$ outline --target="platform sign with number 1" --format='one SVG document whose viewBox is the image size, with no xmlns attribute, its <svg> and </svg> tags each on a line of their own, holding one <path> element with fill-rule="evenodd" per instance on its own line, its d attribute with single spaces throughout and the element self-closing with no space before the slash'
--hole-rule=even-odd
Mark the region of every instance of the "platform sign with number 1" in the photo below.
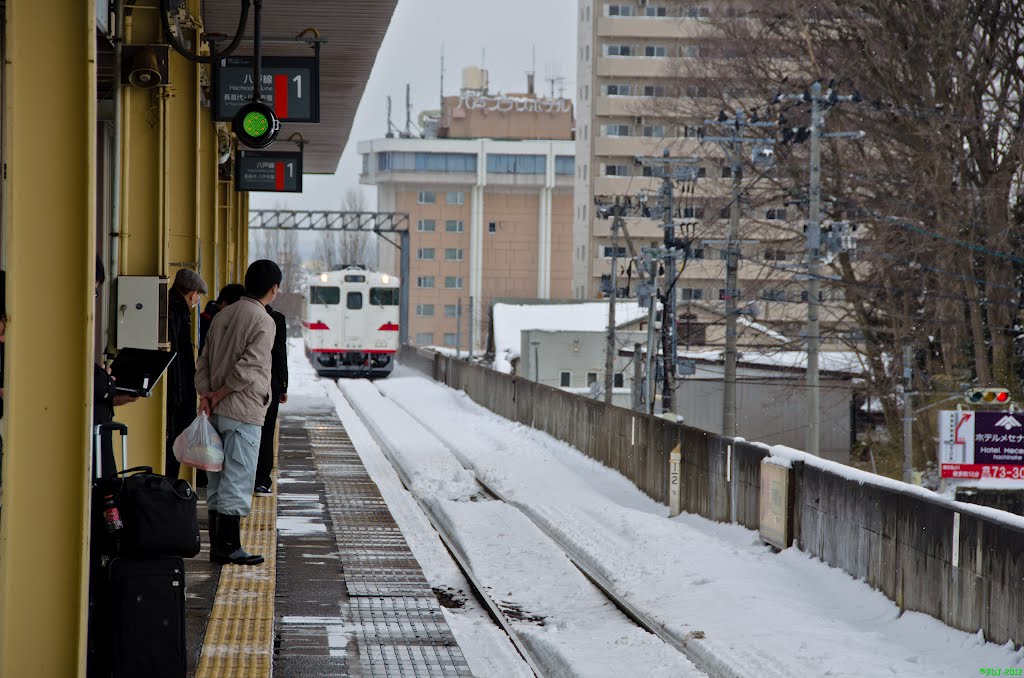
<svg viewBox="0 0 1024 678">
<path fill-rule="evenodd" d="M 237 191 L 294 192 L 302 192 L 302 152 L 254 151 L 239 151 L 236 157 L 235 182 Z"/>
<path fill-rule="evenodd" d="M 319 123 L 319 66 L 317 57 L 275 57 L 261 58 L 261 95 L 282 122 Z M 252 57 L 229 57 L 217 61 L 214 68 L 213 87 L 213 116 L 216 121 L 231 121 L 238 110 L 252 99 L 253 90 Z"/>
</svg>

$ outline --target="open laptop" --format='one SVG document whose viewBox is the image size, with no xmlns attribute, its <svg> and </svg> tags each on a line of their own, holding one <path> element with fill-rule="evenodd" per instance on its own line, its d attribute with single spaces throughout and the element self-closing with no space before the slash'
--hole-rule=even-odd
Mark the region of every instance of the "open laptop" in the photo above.
<svg viewBox="0 0 1024 678">
<path fill-rule="evenodd" d="M 176 352 L 133 348 L 122 348 L 111 365 L 111 374 L 115 380 L 116 392 L 133 395 L 140 397 L 150 397 L 154 388 L 176 356 Z"/>
</svg>

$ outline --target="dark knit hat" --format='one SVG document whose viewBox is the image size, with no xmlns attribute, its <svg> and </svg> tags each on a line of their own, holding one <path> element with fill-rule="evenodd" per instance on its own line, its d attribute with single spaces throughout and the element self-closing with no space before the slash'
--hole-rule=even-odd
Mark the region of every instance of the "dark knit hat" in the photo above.
<svg viewBox="0 0 1024 678">
<path fill-rule="evenodd" d="M 183 292 L 188 292 L 197 291 L 203 295 L 208 295 L 207 285 L 199 274 L 187 268 L 183 268 L 178 270 L 175 276 L 173 287 Z"/>
</svg>

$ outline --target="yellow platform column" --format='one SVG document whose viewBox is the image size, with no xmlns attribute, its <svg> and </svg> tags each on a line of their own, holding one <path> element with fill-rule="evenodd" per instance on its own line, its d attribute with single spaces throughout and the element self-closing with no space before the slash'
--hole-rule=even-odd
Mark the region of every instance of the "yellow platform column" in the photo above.
<svg viewBox="0 0 1024 678">
<path fill-rule="evenodd" d="M 88 504 L 90 471 L 95 235 L 95 137 L 96 132 L 95 5 L 91 0 L 8 0 L 6 7 L 6 106 L 3 119 L 7 169 L 4 191 L 8 313 L 3 481 L 0 515 L 0 677 L 65 678 L 84 675 L 86 625 Z"/>
</svg>

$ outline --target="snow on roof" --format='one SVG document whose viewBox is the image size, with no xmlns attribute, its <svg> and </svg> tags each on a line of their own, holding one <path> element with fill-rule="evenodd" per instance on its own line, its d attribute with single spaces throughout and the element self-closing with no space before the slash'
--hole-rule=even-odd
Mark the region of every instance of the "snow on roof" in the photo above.
<svg viewBox="0 0 1024 678">
<path fill-rule="evenodd" d="M 807 355 L 805 351 L 773 351 L 763 352 L 740 350 L 737 360 L 742 363 L 772 367 L 804 370 L 807 366 Z M 846 351 L 820 351 L 819 356 L 819 369 L 825 372 L 839 372 L 853 374 L 862 374 L 865 370 L 862 356 L 856 352 Z M 679 353 L 682 357 L 699 360 L 717 361 L 723 359 L 721 350 L 706 350 L 704 351 L 687 351 Z"/>
<path fill-rule="evenodd" d="M 737 318 L 740 324 L 762 333 L 771 338 L 784 343 L 788 343 L 789 339 L 779 332 L 775 331 L 764 325 L 751 320 L 748 318 L 738 314 Z"/>
<path fill-rule="evenodd" d="M 533 304 L 523 305 L 500 303 L 493 305 L 493 315 L 496 355 L 508 354 L 519 355 L 522 330 L 603 332 L 607 330 L 608 304 L 604 302 L 585 302 L 558 304 Z M 647 310 L 638 306 L 634 301 L 621 300 L 616 305 L 616 323 L 627 322 L 646 316 Z"/>
</svg>

